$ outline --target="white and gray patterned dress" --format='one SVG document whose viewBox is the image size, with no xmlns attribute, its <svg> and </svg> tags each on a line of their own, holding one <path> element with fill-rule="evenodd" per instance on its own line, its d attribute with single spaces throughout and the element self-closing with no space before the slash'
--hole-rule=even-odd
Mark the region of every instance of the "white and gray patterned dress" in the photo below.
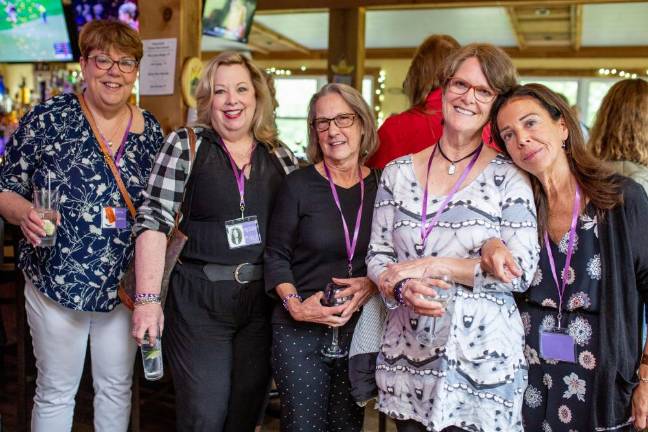
<svg viewBox="0 0 648 432">
<path fill-rule="evenodd" d="M 420 246 L 421 209 L 423 189 L 415 177 L 411 155 L 395 160 L 386 166 L 376 198 L 370 246 L 367 258 L 369 276 L 376 282 L 386 263 L 407 261 L 424 256 L 464 258 L 478 258 L 484 241 L 493 237 L 501 238 L 514 255 L 524 274 L 511 284 L 505 284 L 483 273 L 479 265 L 475 267 L 474 288 L 457 285 L 443 317 L 437 318 L 435 339 L 429 347 L 417 343 L 416 333 L 430 327 L 432 318 L 421 316 L 404 306 L 389 311 L 381 349 L 378 357 L 376 377 L 379 389 L 379 409 L 396 419 L 417 421 L 432 431 L 439 431 L 452 425 L 470 431 L 522 431 L 521 412 L 523 395 L 527 382 L 527 365 L 524 355 L 524 331 L 512 292 L 526 290 L 537 267 L 539 249 L 535 208 L 529 180 L 511 161 L 500 155 L 493 159 L 475 179 L 455 194 L 424 246 Z M 431 195 L 428 200 L 428 221 L 434 216 L 444 197 Z"/>
</svg>

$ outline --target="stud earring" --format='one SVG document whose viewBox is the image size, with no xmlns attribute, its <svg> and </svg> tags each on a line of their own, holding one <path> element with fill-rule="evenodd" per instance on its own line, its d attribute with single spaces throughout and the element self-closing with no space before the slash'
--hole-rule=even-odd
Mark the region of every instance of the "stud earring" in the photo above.
<svg viewBox="0 0 648 432">
<path fill-rule="evenodd" d="M 566 149 L 567 147 L 567 145 L 565 141 L 563 141 L 562 146 L 563 149 Z"/>
</svg>

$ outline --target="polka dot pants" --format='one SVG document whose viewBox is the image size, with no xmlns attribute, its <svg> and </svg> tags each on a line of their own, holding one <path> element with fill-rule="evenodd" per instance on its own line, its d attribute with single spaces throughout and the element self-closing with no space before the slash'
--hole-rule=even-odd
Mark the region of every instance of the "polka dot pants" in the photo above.
<svg viewBox="0 0 648 432">
<path fill-rule="evenodd" d="M 350 385 L 348 377 L 348 358 L 334 359 L 327 359 L 322 356 L 320 350 L 331 342 L 331 330 L 325 326 L 317 325 L 297 325 L 275 324 L 273 328 L 273 349 L 272 360 L 275 379 L 281 397 L 281 432 L 358 432 L 362 430 L 364 409 L 356 404 L 350 394 Z M 348 350 L 356 321 L 352 320 L 340 329 L 340 345 Z"/>
</svg>

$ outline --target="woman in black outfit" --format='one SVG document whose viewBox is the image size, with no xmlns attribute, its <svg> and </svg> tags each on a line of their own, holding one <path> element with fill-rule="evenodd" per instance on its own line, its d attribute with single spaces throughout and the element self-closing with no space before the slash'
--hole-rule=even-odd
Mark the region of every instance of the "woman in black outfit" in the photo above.
<svg viewBox="0 0 648 432">
<path fill-rule="evenodd" d="M 309 140 L 307 152 L 312 165 L 297 171 L 286 178 L 278 194 L 268 234 L 268 244 L 265 255 L 266 271 L 266 289 L 282 301 L 275 306 L 272 317 L 273 339 L 272 364 L 282 403 L 281 430 L 287 432 L 361 431 L 363 422 L 363 408 L 356 405 L 351 396 L 348 378 L 348 360 L 344 358 L 332 360 L 324 357 L 320 351 L 331 342 L 331 327 L 339 327 L 341 348 L 348 350 L 360 308 L 377 289 L 366 276 L 365 258 L 370 236 L 374 200 L 379 176 L 362 164 L 377 146 L 377 137 L 373 115 L 359 93 L 351 87 L 340 84 L 328 84 L 312 97 L 309 108 Z M 346 287 L 336 297 L 353 297 L 341 306 L 327 307 L 322 305 L 323 290 L 330 281 Z"/>
<path fill-rule="evenodd" d="M 252 432 L 264 401 L 270 377 L 271 313 L 272 302 L 265 294 L 263 282 L 263 255 L 267 232 L 267 224 L 276 193 L 285 174 L 296 167 L 296 162 L 288 150 L 278 144 L 269 92 L 262 72 L 246 58 L 234 52 L 224 52 L 208 63 L 197 90 L 199 128 L 177 130 L 170 134 L 158 157 L 150 179 L 145 203 L 138 209 L 136 257 L 137 294 L 148 300 L 136 306 L 133 316 L 133 335 L 140 344 L 146 330 L 154 338 L 166 323 L 163 344 L 164 353 L 170 364 L 176 391 L 177 431 Z M 179 228 L 190 237 L 171 276 L 169 295 L 163 316 L 159 301 L 166 236 L 173 229 L 175 214 L 182 209 L 183 218 Z M 193 129 L 197 137 L 195 160 L 190 157 L 190 137 Z"/>
</svg>

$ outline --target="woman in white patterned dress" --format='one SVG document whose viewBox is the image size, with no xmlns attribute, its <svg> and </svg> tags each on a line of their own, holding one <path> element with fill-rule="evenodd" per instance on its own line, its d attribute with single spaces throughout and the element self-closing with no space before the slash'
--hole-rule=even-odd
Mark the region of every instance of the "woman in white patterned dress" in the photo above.
<svg viewBox="0 0 648 432">
<path fill-rule="evenodd" d="M 390 307 L 376 373 L 379 390 L 379 409 L 394 418 L 399 432 L 456 430 L 477 431 L 521 431 L 521 405 L 527 377 L 527 366 L 523 352 L 524 340 L 522 323 L 511 292 L 527 289 L 537 264 L 538 250 L 534 201 L 528 178 L 507 159 L 482 144 L 481 135 L 496 96 L 517 84 L 515 70 L 508 56 L 492 45 L 474 44 L 462 48 L 448 59 L 442 73 L 444 130 L 438 145 L 391 162 L 385 169 L 377 195 L 370 247 L 367 259 L 369 275 L 380 287 L 383 296 Z M 510 283 L 503 283 L 483 273 L 479 264 L 480 247 L 490 237 L 500 237 L 513 252 L 523 274 Z M 423 297 L 435 297 L 449 286 L 436 279 L 431 281 L 435 288 L 424 284 L 421 275 L 446 271 L 456 285 L 445 308 L 438 302 Z M 433 337 L 423 344 L 422 332 Z"/>
</svg>

